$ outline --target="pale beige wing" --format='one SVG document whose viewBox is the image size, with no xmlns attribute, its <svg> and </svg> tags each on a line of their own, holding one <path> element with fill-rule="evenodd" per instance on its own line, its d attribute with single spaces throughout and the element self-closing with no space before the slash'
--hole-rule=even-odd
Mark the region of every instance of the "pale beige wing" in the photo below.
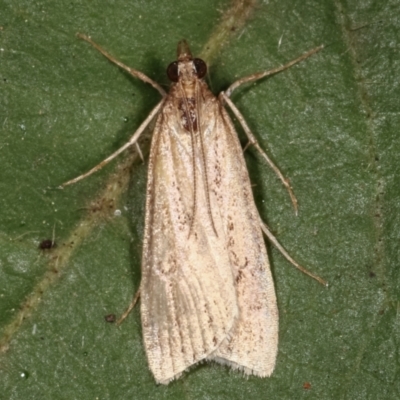
<svg viewBox="0 0 400 400">
<path fill-rule="evenodd" d="M 214 115 L 209 119 L 216 124 L 207 128 L 211 131 L 205 134 L 206 161 L 207 165 L 213 217 L 224 221 L 224 233 L 230 259 L 239 309 L 239 317 L 229 336 L 209 358 L 241 370 L 248 374 L 254 374 L 262 377 L 269 376 L 274 369 L 278 343 L 278 313 L 274 285 L 259 220 L 259 215 L 255 205 L 242 149 L 232 123 L 225 109 L 221 106 L 213 108 Z"/>
<path fill-rule="evenodd" d="M 202 170 L 204 166 L 197 152 L 198 148 L 196 143 L 195 163 L 193 163 L 193 149 L 190 133 L 182 128 L 182 119 L 176 115 L 177 106 L 170 97 L 158 118 L 152 141 L 149 164 L 144 242 L 142 262 L 141 313 L 144 342 L 150 368 L 158 383 L 166 383 L 178 377 L 184 370 L 213 353 L 229 334 L 238 315 L 237 298 L 234 281 L 234 272 L 231 268 L 231 259 L 224 231 L 225 222 L 221 210 L 212 210 L 216 230 L 222 234 L 217 237 L 213 228 L 208 210 Z M 190 232 L 190 223 L 192 219 L 195 191 L 196 195 L 195 221 Z M 194 186 L 193 165 L 196 169 L 197 182 Z M 213 104 L 218 104 L 214 97 Z"/>
</svg>

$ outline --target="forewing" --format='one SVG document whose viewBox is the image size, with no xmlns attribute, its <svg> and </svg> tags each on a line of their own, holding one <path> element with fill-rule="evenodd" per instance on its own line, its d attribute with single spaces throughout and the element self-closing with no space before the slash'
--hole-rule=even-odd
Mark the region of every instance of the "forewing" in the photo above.
<svg viewBox="0 0 400 400">
<path fill-rule="evenodd" d="M 242 370 L 247 374 L 254 374 L 260 376 L 269 376 L 274 369 L 278 342 L 278 313 L 274 287 L 264 241 L 260 227 L 259 216 L 254 201 L 249 178 L 241 147 L 233 125 L 225 109 L 221 106 L 212 108 L 215 113 L 209 121 L 214 121 L 214 125 L 208 126 L 210 138 L 205 140 L 208 171 L 213 217 L 224 221 L 224 233 L 231 265 L 239 310 L 239 317 L 229 336 L 209 358 Z"/>
<path fill-rule="evenodd" d="M 141 311 L 144 341 L 150 368 L 158 383 L 167 383 L 190 366 L 212 354 L 231 332 L 238 314 L 237 299 L 230 256 L 224 230 L 225 222 L 220 210 L 213 215 L 216 231 L 222 235 L 216 236 L 207 206 L 207 193 L 204 189 L 204 166 L 197 144 L 194 152 L 190 132 L 182 128 L 181 118 L 176 113 L 177 106 L 172 98 L 167 100 L 164 108 L 158 118 L 153 136 L 149 164 L 144 242 L 142 262 Z M 193 170 L 196 169 L 197 180 L 195 185 Z M 213 96 L 210 101 L 216 106 L 217 102 Z M 195 211 L 195 219 L 191 228 L 191 221 Z M 196 206 L 194 211 L 194 197 Z"/>
</svg>

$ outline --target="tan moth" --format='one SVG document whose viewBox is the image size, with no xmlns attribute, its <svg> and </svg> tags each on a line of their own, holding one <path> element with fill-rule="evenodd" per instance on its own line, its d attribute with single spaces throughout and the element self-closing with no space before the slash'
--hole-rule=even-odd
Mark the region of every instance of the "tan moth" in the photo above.
<svg viewBox="0 0 400 400">
<path fill-rule="evenodd" d="M 185 40 L 178 43 L 178 60 L 168 66 L 167 73 L 172 83 L 168 94 L 155 82 L 142 73 L 122 64 L 86 36 L 79 34 L 80 38 L 86 40 L 112 62 L 157 89 L 163 98 L 124 146 L 88 172 L 63 184 L 62 187 L 76 182 L 101 168 L 128 147 L 137 143 L 138 138 L 152 120 L 156 119 L 150 152 L 146 198 L 146 208 L 140 291 L 123 317 L 131 310 L 140 294 L 143 337 L 149 365 L 157 383 L 166 384 L 177 378 L 190 367 L 203 360 L 212 360 L 260 377 L 270 376 L 275 366 L 278 342 L 278 313 L 274 286 L 263 236 L 263 231 L 285 257 L 299 269 L 324 284 L 323 280 L 306 271 L 289 256 L 261 220 L 255 205 L 242 149 L 232 122 L 224 107 L 226 103 L 238 119 L 249 139 L 277 174 L 288 190 L 297 212 L 297 203 L 288 182 L 260 147 L 240 113 L 229 98 L 234 89 L 243 84 L 281 71 L 321 50 L 321 46 L 278 68 L 240 79 L 215 98 L 203 80 L 208 68 L 202 59 L 193 58 Z"/>
</svg>

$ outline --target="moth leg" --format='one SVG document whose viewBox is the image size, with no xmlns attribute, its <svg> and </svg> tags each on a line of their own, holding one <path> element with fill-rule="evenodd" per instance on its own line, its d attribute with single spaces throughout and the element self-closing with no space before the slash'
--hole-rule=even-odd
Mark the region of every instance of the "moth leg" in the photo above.
<svg viewBox="0 0 400 400">
<path fill-rule="evenodd" d="M 164 104 L 165 98 L 158 103 L 158 104 L 150 113 L 143 123 L 139 127 L 128 142 L 108 157 L 87 172 L 73 179 L 66 182 L 59 186 L 60 189 L 62 189 L 66 186 L 77 182 L 96 172 L 102 168 L 121 153 L 130 146 L 136 143 L 140 136 Z"/>
<path fill-rule="evenodd" d="M 285 70 L 298 63 L 304 60 L 323 49 L 324 45 L 320 46 L 310 50 L 299 57 L 291 61 L 284 65 L 270 70 L 257 73 L 251 75 L 240 79 L 236 81 L 232 84 L 229 87 L 225 92 L 226 96 L 230 97 L 232 93 L 236 88 L 245 83 L 252 82 L 263 78 L 267 76 L 273 75 L 280 72 Z"/>
<path fill-rule="evenodd" d="M 298 215 L 298 203 L 296 198 L 291 187 L 288 179 L 284 177 L 279 169 L 262 149 L 258 143 L 255 137 L 248 126 L 243 116 L 237 108 L 225 93 L 221 91 L 219 97 L 222 102 L 226 102 L 229 106 L 239 121 L 243 128 L 250 142 L 250 144 L 254 146 L 270 166 L 277 175 L 281 181 L 288 191 L 290 197 L 295 210 L 295 214 Z M 246 148 L 249 146 L 247 144 Z"/>
<path fill-rule="evenodd" d="M 140 147 L 138 143 L 136 141 L 135 146 L 137 151 L 141 160 L 142 160 L 143 163 L 144 161 L 144 157 Z"/>
<path fill-rule="evenodd" d="M 148 83 L 152 86 L 164 97 L 166 96 L 165 90 L 156 82 L 143 73 L 139 71 L 129 67 L 122 63 L 112 56 L 96 43 L 89 37 L 81 33 L 77 33 L 77 37 L 84 40 L 90 44 L 100 52 L 104 56 L 111 62 L 115 64 L 126 71 L 133 76 L 140 79 L 146 83 Z"/>
<path fill-rule="evenodd" d="M 125 320 L 136 304 L 140 296 L 140 288 L 139 288 L 136 293 L 131 303 L 127 309 L 123 314 L 117 321 L 116 323 L 118 327 L 124 320 Z"/>
<path fill-rule="evenodd" d="M 328 286 L 328 283 L 320 277 L 313 274 L 309 271 L 303 267 L 301 266 L 289 255 L 269 229 L 267 225 L 260 218 L 260 222 L 261 228 L 265 235 L 287 260 L 294 266 L 302 272 L 307 275 L 314 279 L 320 283 L 325 286 Z"/>
</svg>

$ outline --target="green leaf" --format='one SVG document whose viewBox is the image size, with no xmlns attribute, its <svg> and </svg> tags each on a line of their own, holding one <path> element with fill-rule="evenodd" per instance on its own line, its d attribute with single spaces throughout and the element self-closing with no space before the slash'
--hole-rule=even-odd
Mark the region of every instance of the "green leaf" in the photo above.
<svg viewBox="0 0 400 400">
<path fill-rule="evenodd" d="M 62 2 L 2 1 L 0 19 L 0 146 L 2 159 L 0 182 L 0 392 L 5 399 L 65 399 L 186 398 L 239 399 L 247 398 L 288 399 L 394 399 L 400 397 L 398 354 L 399 342 L 399 301 L 400 177 L 399 106 L 399 1 L 321 2 L 317 0 L 253 2 L 202 1 L 166 2 Z M 281 243 L 297 261 L 329 282 L 327 289 L 292 268 L 276 249 L 269 246 L 280 314 L 279 354 L 275 371 L 269 379 L 247 378 L 220 365 L 205 363 L 195 367 L 167 387 L 156 385 L 148 368 L 142 341 L 138 307 L 119 328 L 105 321 L 106 314 L 122 315 L 139 285 L 147 165 L 126 156 L 83 181 L 59 191 L 54 188 L 88 170 L 124 144 L 161 98 L 153 88 L 127 75 L 74 35 L 79 31 L 89 35 L 119 60 L 166 86 L 165 68 L 175 57 L 177 41 L 186 37 L 194 53 L 205 56 L 210 65 L 209 84 L 215 93 L 226 88 L 237 78 L 283 64 L 324 42 L 326 49 L 285 72 L 238 89 L 232 97 L 257 138 L 291 183 L 299 202 L 299 217 L 295 217 L 287 191 L 253 148 L 245 152 L 259 211 Z M 57 246 L 49 251 L 39 251 L 39 243 L 54 236 Z"/>
</svg>

